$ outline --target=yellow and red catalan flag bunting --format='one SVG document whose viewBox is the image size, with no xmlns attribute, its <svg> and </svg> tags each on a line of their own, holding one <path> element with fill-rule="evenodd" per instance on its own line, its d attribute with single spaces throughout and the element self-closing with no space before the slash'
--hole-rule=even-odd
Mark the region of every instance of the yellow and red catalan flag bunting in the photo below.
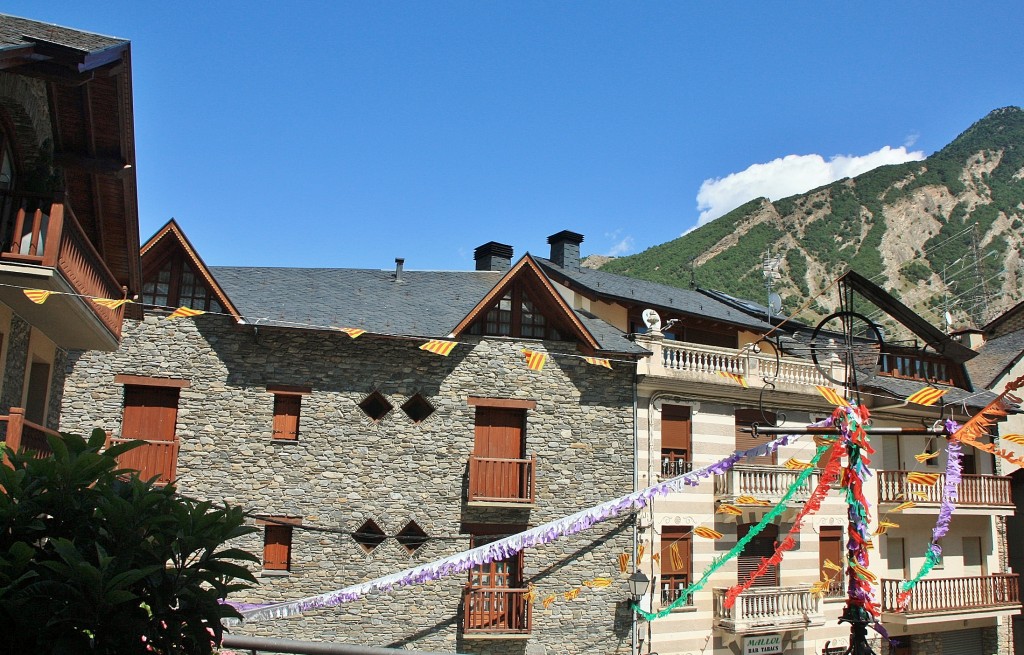
<svg viewBox="0 0 1024 655">
<path fill-rule="evenodd" d="M 550 607 L 554 602 L 556 598 L 554 595 L 550 595 L 544 598 L 542 602 L 542 606 L 546 609 Z"/>
<path fill-rule="evenodd" d="M 813 595 L 824 595 L 828 591 L 829 581 L 818 581 L 812 584 L 810 591 Z"/>
<path fill-rule="evenodd" d="M 536 599 L 537 596 L 535 587 L 533 584 L 529 584 L 527 593 L 524 596 L 524 601 L 528 603 L 533 603 Z"/>
<path fill-rule="evenodd" d="M 654 562 L 659 564 L 659 566 L 661 562 L 661 558 L 659 553 L 653 553 L 651 557 Z"/>
<path fill-rule="evenodd" d="M 816 386 L 817 390 L 825 399 L 827 401 L 835 406 L 844 407 L 850 404 L 849 401 L 840 396 L 835 390 L 829 387 L 821 386 Z"/>
<path fill-rule="evenodd" d="M 522 352 L 526 359 L 527 366 L 530 370 L 541 371 L 545 365 L 548 355 L 545 353 L 529 350 L 523 350 Z"/>
<path fill-rule="evenodd" d="M 643 556 L 645 552 L 645 544 L 640 544 L 637 549 L 636 562 L 636 566 L 640 566 Z"/>
<path fill-rule="evenodd" d="M 878 522 L 878 526 L 874 534 L 879 535 L 885 534 L 889 528 L 897 528 L 900 526 L 893 522 L 883 520 Z"/>
<path fill-rule="evenodd" d="M 678 547 L 678 543 L 673 542 L 670 546 L 669 553 L 670 551 L 670 563 L 674 569 L 682 569 L 684 564 Z"/>
<path fill-rule="evenodd" d="M 923 463 L 927 461 L 935 458 L 939 456 L 939 452 L 935 452 L 931 453 L 927 452 L 922 452 L 914 456 L 915 460 L 919 462 L 919 463 Z"/>
<path fill-rule="evenodd" d="M 921 491 L 911 491 L 910 494 L 915 497 L 921 500 L 928 500 L 928 493 Z"/>
<path fill-rule="evenodd" d="M 585 581 L 583 584 L 590 588 L 602 588 L 611 586 L 613 584 L 613 580 L 611 578 L 599 577 L 593 579 L 589 581 Z"/>
<path fill-rule="evenodd" d="M 738 504 L 750 505 L 765 506 L 769 506 L 773 503 L 769 502 L 771 501 L 759 499 L 755 497 L 747 495 L 737 497 L 736 502 Z"/>
<path fill-rule="evenodd" d="M 173 311 L 167 318 L 168 320 L 177 318 L 198 316 L 207 313 L 204 311 L 182 306 Z"/>
<path fill-rule="evenodd" d="M 457 344 L 457 342 L 441 340 L 431 340 L 421 345 L 419 349 L 443 356 L 448 356 Z"/>
<path fill-rule="evenodd" d="M 22 291 L 31 301 L 37 304 L 42 304 L 52 295 L 51 291 L 35 289 L 26 289 Z"/>
<path fill-rule="evenodd" d="M 124 305 L 133 301 L 126 299 L 90 298 L 96 304 L 112 310 L 115 310 Z"/>
<path fill-rule="evenodd" d="M 821 446 L 827 446 L 833 444 L 836 440 L 836 435 L 814 435 L 812 438 L 815 445 L 820 447 Z"/>
<path fill-rule="evenodd" d="M 1020 445 L 1024 445 L 1024 434 L 1009 434 L 1001 437 L 1002 440 L 1008 441 L 1012 443 Z"/>
<path fill-rule="evenodd" d="M 564 593 L 565 600 L 570 601 L 575 599 L 580 595 L 581 588 L 577 588 L 570 591 Z"/>
<path fill-rule="evenodd" d="M 830 570 L 834 571 L 841 572 L 842 570 L 841 566 L 831 561 L 830 559 L 826 558 L 823 564 L 824 568 Z"/>
<path fill-rule="evenodd" d="M 791 470 L 803 470 L 811 467 L 813 465 L 811 463 L 796 459 L 791 457 L 784 464 L 784 468 Z"/>
<path fill-rule="evenodd" d="M 940 480 L 940 474 L 936 473 L 928 473 L 915 471 L 909 473 L 907 476 L 907 483 L 912 484 L 926 486 L 933 486 Z"/>
<path fill-rule="evenodd" d="M 917 506 L 916 502 L 911 501 L 907 501 L 900 504 L 892 510 L 897 512 L 912 508 Z"/>
<path fill-rule="evenodd" d="M 860 578 L 869 582 L 873 583 L 877 582 L 877 576 L 863 566 L 859 564 L 855 564 L 852 568 L 854 573 Z"/>
<path fill-rule="evenodd" d="M 732 380 L 740 386 L 744 388 L 749 388 L 749 386 L 745 379 L 743 375 L 736 374 L 728 372 L 720 371 L 717 374 L 722 377 Z"/>
<path fill-rule="evenodd" d="M 943 395 L 947 393 L 947 390 L 941 390 L 931 387 L 925 387 L 907 397 L 907 402 L 925 406 L 930 406 L 935 404 Z"/>
<path fill-rule="evenodd" d="M 627 571 L 630 557 L 628 553 L 622 553 L 618 556 L 618 560 L 619 568 L 621 573 L 625 573 Z"/>
<path fill-rule="evenodd" d="M 712 540 L 716 540 L 723 537 L 722 533 L 704 526 L 701 526 L 694 529 L 694 534 L 700 537 Z M 677 569 L 682 567 L 676 567 Z"/>
<path fill-rule="evenodd" d="M 606 358 L 590 357 L 584 357 L 585 361 L 590 364 L 603 367 L 610 369 L 612 368 L 610 360 Z"/>
<path fill-rule="evenodd" d="M 722 504 L 717 508 L 716 513 L 719 513 L 738 516 L 742 514 L 742 510 L 734 505 L 728 504 Z"/>
<path fill-rule="evenodd" d="M 346 334 L 351 338 L 354 339 L 366 333 L 366 330 L 357 328 L 352 328 L 337 327 L 333 328 Z"/>
</svg>

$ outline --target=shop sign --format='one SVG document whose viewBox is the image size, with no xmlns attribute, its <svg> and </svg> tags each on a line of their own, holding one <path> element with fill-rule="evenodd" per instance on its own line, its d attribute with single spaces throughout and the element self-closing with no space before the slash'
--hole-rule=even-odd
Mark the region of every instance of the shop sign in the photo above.
<svg viewBox="0 0 1024 655">
<path fill-rule="evenodd" d="M 743 655 L 780 655 L 783 653 L 782 648 L 782 634 L 769 634 L 767 635 L 749 636 L 743 638 Z"/>
</svg>

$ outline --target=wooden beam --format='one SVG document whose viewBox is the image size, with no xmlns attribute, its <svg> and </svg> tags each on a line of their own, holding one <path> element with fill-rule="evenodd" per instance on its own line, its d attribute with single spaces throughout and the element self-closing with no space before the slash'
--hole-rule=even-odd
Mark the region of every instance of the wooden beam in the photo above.
<svg viewBox="0 0 1024 655">
<path fill-rule="evenodd" d="M 35 62 L 18 67 L 15 71 L 20 75 L 41 79 L 45 81 L 54 82 L 71 86 L 79 86 L 87 83 L 95 78 L 95 71 L 81 73 L 63 66 L 49 62 Z"/>
<path fill-rule="evenodd" d="M 54 156 L 54 163 L 60 167 L 80 170 L 91 174 L 121 177 L 129 173 L 133 166 L 118 158 L 111 158 L 97 157 L 86 153 L 68 152 L 56 152 Z"/>
<path fill-rule="evenodd" d="M 93 203 L 93 235 L 95 239 L 94 244 L 101 258 L 106 261 L 107 256 L 104 237 L 104 216 L 100 185 L 96 174 L 89 172 L 89 178 Z M 97 150 L 96 146 L 94 113 L 92 99 L 92 85 L 87 85 L 82 90 L 82 100 L 86 122 L 87 132 L 88 152 L 90 157 L 95 158 Z"/>
</svg>

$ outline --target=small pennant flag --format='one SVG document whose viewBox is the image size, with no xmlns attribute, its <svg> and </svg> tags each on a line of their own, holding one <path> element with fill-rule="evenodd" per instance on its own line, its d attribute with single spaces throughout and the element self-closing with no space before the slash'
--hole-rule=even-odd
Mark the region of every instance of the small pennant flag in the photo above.
<svg viewBox="0 0 1024 655">
<path fill-rule="evenodd" d="M 749 388 L 749 386 L 745 379 L 746 378 L 742 375 L 721 371 L 720 370 L 717 374 L 722 377 L 729 379 L 733 381 L 743 388 Z"/>
<path fill-rule="evenodd" d="M 823 564 L 825 569 L 839 572 L 843 570 L 839 565 L 831 561 L 830 559 L 826 558 Z"/>
<path fill-rule="evenodd" d="M 457 344 L 457 342 L 440 340 L 431 340 L 421 345 L 419 349 L 444 356 L 448 356 Z"/>
<path fill-rule="evenodd" d="M 112 310 L 115 310 L 127 303 L 131 303 L 133 301 L 126 299 L 90 298 L 94 303 Z"/>
<path fill-rule="evenodd" d="M 575 599 L 580 595 L 581 588 L 577 588 L 563 594 L 566 601 L 570 601 Z"/>
<path fill-rule="evenodd" d="M 810 591 L 813 595 L 824 595 L 828 590 L 829 585 L 829 581 L 818 581 L 812 584 Z"/>
<path fill-rule="evenodd" d="M 551 595 L 545 598 L 544 598 L 542 602 L 542 606 L 546 609 L 552 605 L 556 599 L 555 595 Z"/>
<path fill-rule="evenodd" d="M 1001 437 L 1001 439 L 1008 441 L 1012 443 L 1020 445 L 1024 445 L 1024 434 L 1009 434 Z"/>
<path fill-rule="evenodd" d="M 177 318 L 198 316 L 207 313 L 204 311 L 182 306 L 173 311 L 167 318 L 168 320 Z"/>
<path fill-rule="evenodd" d="M 742 510 L 734 505 L 727 504 L 723 504 L 717 508 L 716 513 L 728 514 L 737 516 L 742 515 Z"/>
<path fill-rule="evenodd" d="M 645 552 L 645 544 L 640 544 L 637 549 L 636 562 L 636 566 L 640 566 L 643 556 Z"/>
<path fill-rule="evenodd" d="M 877 576 L 863 566 L 859 564 L 855 564 L 852 568 L 853 572 L 860 578 L 869 582 L 874 583 L 877 581 Z"/>
<path fill-rule="evenodd" d="M 545 353 L 529 350 L 523 350 L 522 352 L 526 359 L 527 366 L 530 370 L 541 371 L 545 365 L 548 355 Z"/>
<path fill-rule="evenodd" d="M 814 435 L 813 440 L 814 444 L 819 447 L 824 446 L 828 446 L 834 443 L 836 439 L 836 435 Z"/>
<path fill-rule="evenodd" d="M 605 358 L 589 357 L 584 357 L 585 361 L 590 364 L 603 367 L 610 369 L 612 368 L 610 360 Z"/>
<path fill-rule="evenodd" d="M 935 458 L 939 456 L 938 452 L 929 453 L 927 452 L 922 452 L 914 456 L 915 460 L 919 462 L 919 463 L 923 463 L 927 461 Z"/>
<path fill-rule="evenodd" d="M 851 403 L 842 397 L 832 388 L 823 386 L 816 386 L 817 390 L 825 399 L 827 401 L 835 406 L 844 407 Z"/>
<path fill-rule="evenodd" d="M 935 473 L 915 472 L 908 473 L 907 478 L 907 483 L 925 486 L 934 486 L 939 480 L 941 474 Z"/>
<path fill-rule="evenodd" d="M 659 553 L 653 553 L 652 556 L 652 560 L 660 565 L 661 561 L 661 558 Z"/>
<path fill-rule="evenodd" d="M 769 502 L 771 501 L 759 499 L 755 497 L 747 495 L 743 495 L 745 496 L 740 496 L 736 499 L 736 503 L 746 505 L 769 506 L 773 503 Z"/>
<path fill-rule="evenodd" d="M 921 500 L 928 500 L 928 493 L 921 491 L 910 491 L 911 495 Z"/>
<path fill-rule="evenodd" d="M 912 508 L 917 506 L 916 502 L 911 501 L 907 501 L 898 505 L 898 506 L 893 509 L 893 511 L 901 511 Z"/>
<path fill-rule="evenodd" d="M 619 568 L 621 573 L 626 573 L 628 566 L 630 557 L 629 557 L 628 553 L 622 553 L 618 556 L 618 560 Z"/>
<path fill-rule="evenodd" d="M 811 467 L 813 465 L 809 462 L 807 462 L 793 458 L 789 458 L 784 464 L 784 468 L 791 470 L 803 470 Z"/>
<path fill-rule="evenodd" d="M 42 304 L 52 295 L 51 291 L 40 290 L 36 289 L 26 289 L 22 291 L 31 301 L 37 304 Z"/>
<path fill-rule="evenodd" d="M 613 580 L 610 578 L 599 577 L 589 581 L 585 581 L 583 584 L 590 588 L 602 588 L 611 586 L 613 584 Z"/>
<path fill-rule="evenodd" d="M 941 390 L 930 387 L 926 387 L 910 395 L 907 399 L 908 402 L 920 405 L 927 406 L 934 405 L 941 397 L 947 393 L 947 390 Z"/>
<path fill-rule="evenodd" d="M 712 540 L 716 540 L 723 537 L 722 533 L 707 527 L 701 526 L 694 529 L 694 534 L 700 537 Z M 677 569 L 682 567 L 676 567 Z"/>
<path fill-rule="evenodd" d="M 866 550 L 873 550 L 874 548 L 874 544 L 873 540 L 869 539 L 864 542 L 864 546 Z"/>
<path fill-rule="evenodd" d="M 534 584 L 530 584 L 528 587 L 528 590 L 524 597 L 525 602 L 532 604 L 536 599 L 537 596 Z"/>
<path fill-rule="evenodd" d="M 879 535 L 885 534 L 889 528 L 899 528 L 899 525 L 893 522 L 883 520 L 879 522 L 878 527 L 874 534 Z"/>
<path fill-rule="evenodd" d="M 684 564 L 678 547 L 678 543 L 673 542 L 670 546 L 670 556 L 671 564 L 674 569 L 682 569 Z"/>
<path fill-rule="evenodd" d="M 366 333 L 366 330 L 357 328 L 333 328 L 344 333 L 348 335 L 350 338 L 355 339 L 361 335 Z"/>
</svg>

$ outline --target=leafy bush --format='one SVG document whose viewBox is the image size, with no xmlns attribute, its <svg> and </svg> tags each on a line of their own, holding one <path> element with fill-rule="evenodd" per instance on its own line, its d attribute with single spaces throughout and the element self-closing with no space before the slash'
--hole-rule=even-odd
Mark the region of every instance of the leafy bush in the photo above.
<svg viewBox="0 0 1024 655">
<path fill-rule="evenodd" d="M 0 611 L 0 653 L 207 654 L 221 641 L 223 617 L 238 617 L 236 610 L 219 602 L 229 593 L 250 586 L 235 581 L 257 582 L 240 561 L 258 561 L 254 555 L 237 548 L 220 548 L 224 542 L 255 530 L 245 525 L 241 508 L 213 508 L 211 504 L 177 497 L 173 486 L 157 487 L 117 467 L 116 456 L 141 442 L 119 445 L 103 451 L 105 433 L 96 429 L 88 440 L 69 434 L 48 438 L 54 455 L 39 459 L 5 450 L 11 464 L 0 466 Z"/>
<path fill-rule="evenodd" d="M 903 265 L 901 273 L 910 282 L 915 284 L 921 282 L 930 278 L 932 272 L 929 266 L 925 262 L 918 260 L 912 260 Z"/>
</svg>

